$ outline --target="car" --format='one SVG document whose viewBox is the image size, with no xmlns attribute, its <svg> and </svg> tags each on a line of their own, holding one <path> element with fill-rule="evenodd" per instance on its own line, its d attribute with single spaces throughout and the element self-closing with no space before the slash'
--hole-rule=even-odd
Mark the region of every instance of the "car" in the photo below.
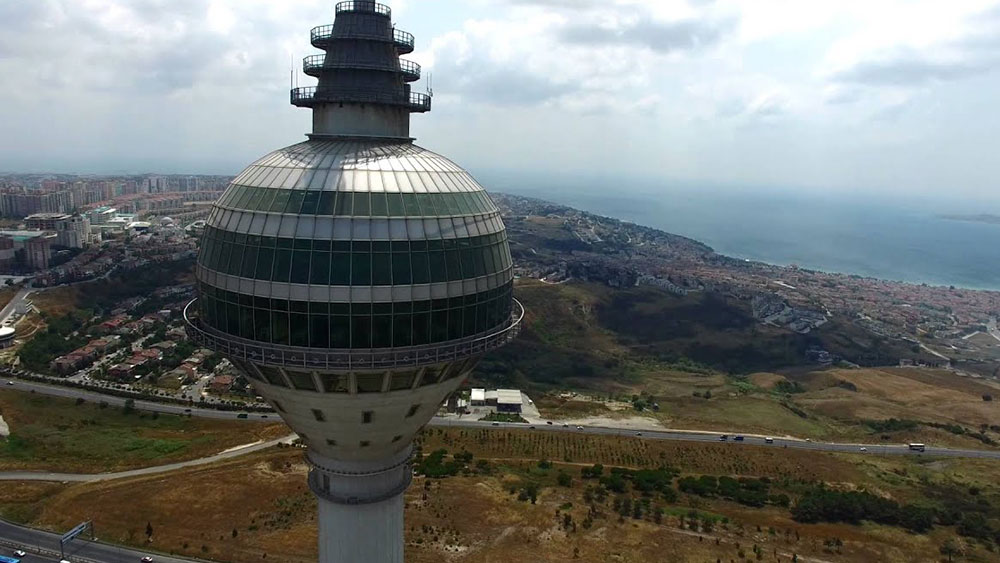
<svg viewBox="0 0 1000 563">
<path fill-rule="evenodd" d="M 860 453 L 861 452 L 866 452 L 867 450 L 867 448 L 863 446 L 859 448 Z"/>
<path fill-rule="evenodd" d="M 264 414 L 260 416 L 262 417 L 260 418 L 268 418 L 268 415 Z"/>
<path fill-rule="evenodd" d="M 564 423 L 562 426 L 562 427 L 567 428 L 569 427 L 568 423 Z"/>
<path fill-rule="evenodd" d="M 28 554 L 23 550 L 18 549 L 13 552 L 14 557 L 24 557 Z"/>
<path fill-rule="evenodd" d="M 530 425 L 529 428 L 529 429 L 533 429 L 531 430 L 535 429 L 535 426 L 534 425 Z"/>
<path fill-rule="evenodd" d="M 583 426 L 579 426 L 579 425 L 575 428 L 578 430 L 583 430 Z"/>
<path fill-rule="evenodd" d="M 151 563 L 153 562 L 153 558 L 149 556 L 145 556 L 139 561 L 142 563 Z"/>
<path fill-rule="evenodd" d="M 774 440 L 772 437 L 765 437 L 764 440 L 766 444 L 773 444 Z"/>
<path fill-rule="evenodd" d="M 728 435 L 722 434 L 724 435 L 720 435 L 718 439 L 720 441 L 727 441 L 728 439 Z"/>
<path fill-rule="evenodd" d="M 640 431 L 641 432 L 636 432 L 635 436 L 642 436 L 642 432 Z"/>
<path fill-rule="evenodd" d="M 813 441 L 809 438 L 806 438 L 805 441 L 807 442 L 811 442 Z"/>
<path fill-rule="evenodd" d="M 549 425 L 553 425 L 553 422 L 551 421 L 546 421 L 546 424 Z"/>
<path fill-rule="evenodd" d="M 736 441 L 740 442 L 744 441 L 744 436 L 740 435 L 738 435 L 734 437 L 734 441 Z"/>
<path fill-rule="evenodd" d="M 63 559 L 58 563 L 73 563 L 68 560 L 64 559 Z"/>
<path fill-rule="evenodd" d="M 8 380 L 7 383 L 7 385 L 12 385 L 10 386 L 14 385 L 14 382 L 10 380 Z"/>
<path fill-rule="evenodd" d="M 191 411 L 191 409 L 189 408 L 185 408 L 184 411 L 186 413 L 190 413 Z"/>
<path fill-rule="evenodd" d="M 492 421 L 492 426 L 499 426 L 499 423 L 494 421 L 493 423 Z"/>
</svg>

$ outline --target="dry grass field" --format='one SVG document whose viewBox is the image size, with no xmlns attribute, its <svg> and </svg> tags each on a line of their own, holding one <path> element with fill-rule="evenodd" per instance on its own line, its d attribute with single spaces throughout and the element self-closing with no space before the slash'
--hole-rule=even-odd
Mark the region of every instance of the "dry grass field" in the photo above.
<svg viewBox="0 0 1000 563">
<path fill-rule="evenodd" d="M 141 412 L 124 413 L 121 407 L 103 407 L 89 402 L 78 404 L 73 400 L 0 389 L 0 411 L 10 428 L 11 436 L 0 440 L 0 470 L 18 469 L 89 473 L 115 471 L 145 467 L 204 457 L 238 445 L 285 436 L 291 432 L 282 424 L 251 424 L 241 421 L 199 419 L 172 415 L 155 415 Z"/>
<path fill-rule="evenodd" d="M 791 519 L 786 508 L 749 508 L 729 501 L 683 494 L 673 503 L 654 496 L 641 516 L 618 517 L 610 500 L 588 504 L 586 498 L 595 481 L 580 479 L 580 467 L 594 462 L 640 466 L 671 464 L 683 474 L 766 475 L 798 481 L 820 480 L 841 487 L 863 487 L 897 499 L 919 496 L 919 486 L 976 486 L 989 502 L 996 502 L 1000 464 L 967 460 L 927 461 L 703 444 L 690 444 L 508 431 L 486 433 L 433 430 L 423 436 L 423 451 L 440 447 L 473 453 L 476 469 L 444 480 L 416 477 L 406 496 L 407 560 L 415 563 L 540 561 L 635 562 L 791 561 L 794 553 L 801 562 L 883 562 L 898 563 L 942 561 L 938 547 L 955 536 L 953 529 L 939 526 L 927 534 L 914 534 L 880 525 L 802 524 Z M 56 530 L 64 530 L 90 517 L 106 539 L 189 556 L 235 562 L 275 561 L 304 563 L 315 560 L 315 504 L 306 488 L 302 450 L 283 448 L 165 475 L 73 486 L 31 484 L 6 488 L 0 494 L 0 513 Z M 960 561 L 998 561 L 997 555 L 972 542 L 960 540 L 967 554 Z M 517 492 L 527 481 L 540 485 L 536 501 L 520 500 Z M 558 486 L 556 477 L 561 471 L 573 476 L 569 486 Z M 541 469 L 536 461 L 543 456 L 554 460 L 552 467 Z M 148 544 L 144 532 L 147 521 L 155 531 Z M 659 519 L 652 514 L 655 508 L 664 509 Z M 825 545 L 835 538 L 840 545 Z"/>
</svg>

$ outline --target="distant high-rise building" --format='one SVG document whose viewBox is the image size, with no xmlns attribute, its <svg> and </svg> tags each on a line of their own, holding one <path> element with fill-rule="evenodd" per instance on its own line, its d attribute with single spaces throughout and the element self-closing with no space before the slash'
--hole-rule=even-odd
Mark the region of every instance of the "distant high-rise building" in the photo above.
<svg viewBox="0 0 1000 563">
<path fill-rule="evenodd" d="M 411 479 L 411 441 L 485 354 L 509 342 L 516 334 L 524 310 L 512 297 L 513 273 L 506 232 L 497 207 L 472 176 L 450 160 L 411 143 L 409 113 L 430 111 L 430 95 L 412 92 L 409 84 L 420 77 L 420 66 L 398 57 L 414 50 L 413 36 L 393 27 L 388 6 L 370 1 L 338 2 L 335 23 L 312 29 L 311 43 L 326 53 L 305 58 L 304 72 L 319 79 L 318 86 L 291 91 L 292 104 L 313 109 L 313 130 L 308 140 L 273 152 L 256 161 L 233 180 L 208 217 L 196 270 L 199 297 L 184 310 L 192 339 L 229 357 L 308 446 L 309 486 L 318 499 L 320 562 L 391 563 L 403 561 L 403 494 Z"/>
</svg>

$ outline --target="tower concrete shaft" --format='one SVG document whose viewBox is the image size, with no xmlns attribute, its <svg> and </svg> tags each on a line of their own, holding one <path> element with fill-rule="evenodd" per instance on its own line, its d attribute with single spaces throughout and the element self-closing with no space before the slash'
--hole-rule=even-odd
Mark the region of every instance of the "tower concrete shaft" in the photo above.
<svg viewBox="0 0 1000 563">
<path fill-rule="evenodd" d="M 318 502 L 319 562 L 324 563 L 370 562 L 375 563 L 402 563 L 404 559 L 404 493 L 413 478 L 409 461 L 412 451 L 412 446 L 406 446 L 403 450 L 382 460 L 361 462 L 343 462 L 312 455 L 306 456 L 310 464 L 309 485 Z"/>
</svg>

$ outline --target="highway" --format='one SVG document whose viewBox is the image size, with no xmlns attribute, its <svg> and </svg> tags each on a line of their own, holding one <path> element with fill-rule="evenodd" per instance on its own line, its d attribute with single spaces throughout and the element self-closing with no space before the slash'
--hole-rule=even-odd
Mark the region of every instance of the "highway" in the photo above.
<svg viewBox="0 0 1000 563">
<path fill-rule="evenodd" d="M 59 535 L 52 533 L 23 527 L 0 520 L 0 555 L 12 556 L 13 551 L 18 548 L 27 551 L 28 555 L 22 558 L 22 563 L 58 563 L 60 559 Z M 192 563 L 193 560 L 148 553 L 103 543 L 80 540 L 74 540 L 67 545 L 66 553 L 67 559 L 73 563 L 138 563 L 143 556 L 152 556 L 154 563 Z M 101 530 L 95 530 L 99 534 Z"/>
</svg>

